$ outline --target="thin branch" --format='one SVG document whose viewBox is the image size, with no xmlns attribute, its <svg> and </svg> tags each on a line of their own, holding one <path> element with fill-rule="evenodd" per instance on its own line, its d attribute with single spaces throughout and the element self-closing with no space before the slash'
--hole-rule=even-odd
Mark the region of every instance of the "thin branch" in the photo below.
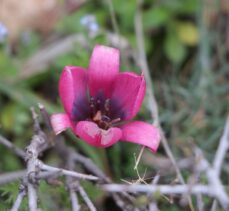
<svg viewBox="0 0 229 211">
<path fill-rule="evenodd" d="M 27 170 L 27 187 L 28 191 L 29 207 L 30 211 L 37 211 L 37 194 L 35 182 L 36 182 L 35 177 L 36 171 L 37 166 L 38 150 L 40 146 L 44 140 L 40 139 L 40 137 L 36 135 L 34 135 L 30 145 L 27 147 L 26 152 Z"/>
<path fill-rule="evenodd" d="M 22 185 L 22 187 L 20 187 L 20 189 L 15 202 L 14 202 L 13 206 L 10 211 L 18 211 L 20 207 L 21 203 L 23 199 L 26 194 L 26 187 Z"/>
<path fill-rule="evenodd" d="M 32 56 L 20 69 L 19 74 L 17 80 L 29 78 L 32 75 L 40 73 L 46 70 L 49 65 L 53 62 L 53 60 L 60 56 L 69 52 L 73 51 L 76 44 L 79 44 L 84 47 L 87 47 L 88 45 L 87 41 L 83 35 L 84 34 L 76 34 L 64 38 L 59 40 L 58 41 L 53 43 L 48 46 L 43 47 L 45 48 L 40 49 L 34 54 Z"/>
<path fill-rule="evenodd" d="M 80 209 L 80 207 L 77 194 L 76 191 L 76 186 L 74 183 L 73 185 L 74 181 L 75 178 L 71 176 L 66 176 L 66 182 L 67 186 L 70 196 L 72 207 L 72 211 L 79 211 Z M 67 148 L 65 149 L 58 149 L 58 146 L 60 146 L 60 145 L 56 145 L 58 150 L 60 154 L 64 152 L 66 159 L 65 163 L 66 163 L 68 169 L 72 171 L 74 170 L 75 164 L 73 159 L 70 153 L 69 153 Z"/>
<path fill-rule="evenodd" d="M 25 152 L 19 148 L 17 147 L 11 142 L 2 136 L 0 134 L 0 143 L 7 147 L 7 148 L 11 150 L 18 156 L 24 159 L 25 155 Z"/>
<path fill-rule="evenodd" d="M 53 179 L 59 177 L 64 175 L 60 172 L 59 172 L 51 171 L 53 172 L 47 171 L 39 171 L 35 176 L 36 179 L 38 180 L 42 179 L 46 180 Z"/>
<path fill-rule="evenodd" d="M 196 195 L 196 199 L 197 203 L 196 201 L 197 209 L 199 211 L 204 211 L 204 204 L 202 195 L 199 193 L 197 194 Z"/>
<path fill-rule="evenodd" d="M 149 210 L 152 211 L 159 211 L 159 209 L 156 202 L 154 198 L 153 198 L 151 203 L 149 205 Z M 153 185 L 155 185 L 159 182 L 160 176 L 158 173 L 154 178 L 151 183 Z M 148 197 L 151 198 L 152 198 L 150 193 L 149 195 L 148 193 Z"/>
<path fill-rule="evenodd" d="M 194 151 L 199 158 L 197 164 L 200 171 L 205 171 L 209 182 L 209 185 L 214 192 L 215 196 L 221 205 L 225 210 L 228 210 L 229 208 L 229 198 L 220 179 L 219 178 L 218 174 L 214 168 L 212 168 L 208 162 L 204 157 L 202 152 L 199 148 L 195 147 Z"/>
<path fill-rule="evenodd" d="M 78 190 L 81 196 L 87 205 L 90 211 L 96 211 L 96 209 L 94 205 L 83 188 L 79 183 L 78 188 Z"/>
<path fill-rule="evenodd" d="M 21 171 L 9 172 L 11 173 L 0 174 L 0 185 L 6 184 L 12 182 L 13 182 L 20 179 L 24 176 L 25 176 L 26 172 L 26 170 L 19 170 Z"/>
<path fill-rule="evenodd" d="M 147 194 L 151 193 L 155 193 L 168 194 L 168 195 L 173 194 L 194 194 L 201 193 L 210 196 L 215 196 L 215 194 L 214 189 L 206 185 L 203 185 L 199 184 L 191 186 L 187 185 L 155 185 L 135 184 L 131 185 L 113 184 L 109 184 L 105 185 L 102 185 L 102 187 L 105 191 L 112 192 L 120 193 L 121 192 L 142 193 L 147 193 Z"/>
<path fill-rule="evenodd" d="M 217 200 L 214 200 L 212 204 L 212 206 L 210 211 L 217 211 L 218 210 L 218 206 L 216 205 L 218 205 Z"/>
<path fill-rule="evenodd" d="M 113 198 L 115 202 L 121 209 L 122 210 L 126 211 L 130 211 L 134 209 L 133 206 L 132 206 L 122 199 L 121 194 L 123 194 L 123 192 L 121 193 L 111 193 L 111 195 Z M 135 208 L 135 211 L 139 210 L 136 208 Z"/>
<path fill-rule="evenodd" d="M 109 10 L 111 17 L 112 25 L 116 34 L 117 34 L 119 38 L 120 40 L 120 34 L 119 29 L 116 18 L 114 9 L 113 5 L 112 0 L 106 0 L 108 5 Z"/>
<path fill-rule="evenodd" d="M 75 33 L 77 34 L 70 35 L 63 38 L 56 40 L 50 44 L 46 45 L 46 46 L 39 49 L 20 67 L 17 78 L 14 78 L 13 80 L 23 80 L 31 77 L 32 76 L 39 74 L 47 70 L 48 66 L 56 59 L 62 55 L 66 55 L 66 54 L 71 52 L 74 51 L 76 45 L 86 49 L 89 48 L 88 41 L 85 37 L 83 33 Z M 120 35 L 117 36 L 116 33 L 106 32 L 105 31 L 108 41 L 113 45 L 119 44 L 120 48 L 123 48 L 127 47 L 127 39 L 124 37 L 120 37 Z M 9 81 L 12 80 L 11 78 Z"/>
<path fill-rule="evenodd" d="M 140 65 L 145 75 L 147 84 L 148 84 L 147 90 L 150 103 L 149 104 L 149 108 L 155 125 L 158 126 L 161 132 L 162 139 L 162 143 L 166 153 L 170 159 L 176 171 L 178 178 L 182 184 L 185 184 L 185 181 L 178 166 L 177 167 L 176 161 L 173 155 L 163 131 L 160 125 L 158 109 L 157 103 L 153 92 L 153 88 L 151 79 L 150 75 L 150 71 L 147 62 L 144 45 L 144 39 L 142 22 L 141 5 L 143 1 L 144 0 L 137 0 L 137 9 L 135 19 L 135 27 L 136 33 L 137 43 L 139 54 L 139 59 Z M 191 210 L 194 210 L 190 196 L 188 199 Z"/>
<path fill-rule="evenodd" d="M 92 160 L 78 153 L 73 149 L 69 147 L 66 146 L 65 142 L 64 142 L 60 140 L 56 143 L 56 149 L 60 155 L 62 157 L 66 155 L 71 155 L 71 157 L 74 161 L 83 165 L 86 169 L 88 171 L 99 177 L 101 182 L 109 183 L 112 181 L 92 162 Z M 123 193 L 119 194 L 113 193 L 111 195 L 116 203 L 122 210 L 126 210 L 127 206 L 129 208 L 130 206 L 130 202 L 133 203 L 133 197 L 126 193 Z M 129 209 L 130 211 L 133 208 Z"/>
<path fill-rule="evenodd" d="M 135 23 L 137 42 L 139 53 L 139 59 L 140 65 L 145 75 L 146 80 L 148 85 L 147 88 L 149 100 L 149 108 L 153 119 L 155 124 L 156 125 L 160 128 L 162 137 L 162 142 L 163 146 L 175 169 L 180 181 L 184 184 L 185 183 L 178 166 L 177 165 L 174 157 L 171 151 L 166 138 L 165 137 L 162 129 L 161 129 L 158 112 L 158 108 L 156 100 L 154 94 L 152 90 L 153 86 L 152 85 L 149 68 L 148 68 L 146 56 L 144 46 L 144 42 L 142 25 L 141 14 L 140 6 L 141 0 L 138 0 L 138 8 L 136 12 Z"/>
<path fill-rule="evenodd" d="M 142 0 L 137 0 L 137 9 L 135 19 L 135 27 L 136 35 L 138 50 L 139 54 L 138 55 L 138 60 L 137 60 L 141 68 L 144 73 L 148 87 L 147 85 L 147 92 L 149 99 L 150 102 L 149 105 L 152 117 L 155 125 L 159 125 L 159 121 L 158 108 L 152 89 L 153 87 L 151 79 L 150 72 L 147 62 L 144 45 L 144 39 L 142 23 L 141 11 L 140 7 L 141 7 Z"/>
<path fill-rule="evenodd" d="M 51 131 L 52 131 L 52 128 L 50 118 L 48 113 L 45 108 L 43 104 L 39 103 L 38 102 L 38 106 L 40 110 L 40 112 L 44 121 L 46 127 Z"/>
<path fill-rule="evenodd" d="M 143 153 L 145 148 L 145 146 L 143 146 L 140 151 L 135 163 L 134 170 L 138 169 L 137 168 Z"/>
<path fill-rule="evenodd" d="M 37 211 L 37 192 L 35 186 L 33 184 L 29 183 L 27 186 L 28 192 L 28 196 L 29 200 L 28 204 L 29 208 L 30 211 Z"/>
<path fill-rule="evenodd" d="M 219 144 L 216 152 L 215 157 L 213 164 L 213 168 L 214 168 L 218 176 L 220 176 L 220 174 L 222 166 L 226 153 L 229 149 L 229 117 L 228 115 L 227 120 L 225 126 L 224 131 Z"/>
<path fill-rule="evenodd" d="M 70 196 L 72 207 L 72 211 L 79 211 L 80 210 L 80 206 L 78 200 L 77 194 L 75 190 L 72 188 L 69 189 Z"/>
<path fill-rule="evenodd" d="M 201 173 L 198 169 L 198 165 L 195 164 L 198 162 L 199 158 L 196 154 L 194 159 L 193 166 L 193 175 L 189 178 L 188 183 L 191 184 L 195 184 L 199 182 Z M 202 194 L 198 193 L 197 195 L 196 193 L 196 206 L 198 211 L 203 211 L 204 209 L 204 203 L 203 199 Z"/>
<path fill-rule="evenodd" d="M 95 176 L 83 174 L 82 173 L 78 173 L 74 171 L 67 170 L 60 168 L 50 166 L 45 164 L 40 161 L 39 162 L 39 167 L 41 170 L 55 173 L 58 173 L 59 175 L 70 176 L 74 177 L 78 179 L 85 180 L 99 180 L 99 178 Z"/>
<path fill-rule="evenodd" d="M 111 180 L 93 163 L 92 160 L 80 154 L 75 151 L 74 150 L 74 154 L 72 155 L 74 160 L 77 162 L 81 163 L 86 169 L 92 173 L 106 182 L 110 182 Z"/>
<path fill-rule="evenodd" d="M 75 161 L 80 163 L 89 171 L 97 176 L 105 182 L 107 183 L 111 183 L 111 182 L 110 178 L 105 175 L 92 161 L 92 160 L 79 154 L 75 151 L 74 151 L 73 155 L 72 153 L 73 158 Z M 120 208 L 124 210 L 129 209 L 129 207 L 128 203 L 124 202 L 125 201 L 121 198 L 123 197 L 128 200 L 128 202 L 134 203 L 132 202 L 134 201 L 133 197 L 128 194 L 124 192 L 120 194 L 112 193 L 114 194 L 111 194 L 116 203 Z M 131 211 L 131 208 L 130 209 Z"/>
<path fill-rule="evenodd" d="M 38 158 L 39 154 L 49 146 L 48 142 L 46 141 L 46 137 L 44 133 L 41 131 L 40 126 L 38 121 L 38 117 L 33 108 L 31 108 L 33 120 L 34 120 L 34 130 L 36 134 L 37 135 L 33 135 L 30 145 L 26 148 L 26 154 L 25 159 L 27 162 L 27 172 L 25 180 L 27 182 L 27 186 L 28 196 L 29 202 L 28 203 L 30 211 L 37 211 L 37 195 L 36 184 L 37 186 L 36 174 L 38 171 Z"/>
</svg>

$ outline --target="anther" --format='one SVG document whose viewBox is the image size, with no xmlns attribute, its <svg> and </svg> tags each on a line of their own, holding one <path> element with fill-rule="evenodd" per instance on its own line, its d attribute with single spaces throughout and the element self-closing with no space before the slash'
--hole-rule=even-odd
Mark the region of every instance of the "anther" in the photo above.
<svg viewBox="0 0 229 211">
<path fill-rule="evenodd" d="M 99 110 L 98 110 L 93 118 L 93 121 L 101 121 L 102 115 L 101 111 Z"/>
</svg>

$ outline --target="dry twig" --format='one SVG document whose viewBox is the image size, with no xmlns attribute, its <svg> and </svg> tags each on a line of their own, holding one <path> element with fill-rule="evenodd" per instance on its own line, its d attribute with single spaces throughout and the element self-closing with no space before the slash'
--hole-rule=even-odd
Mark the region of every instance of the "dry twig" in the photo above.
<svg viewBox="0 0 229 211">
<path fill-rule="evenodd" d="M 19 155 L 19 157 L 24 159 L 25 155 L 25 152 L 19 148 L 17 147 L 11 142 L 4 137 L 0 135 L 0 143 L 5 146 L 9 149 L 13 151 L 18 157 Z"/>
<path fill-rule="evenodd" d="M 176 171 L 177 175 L 179 179 L 182 184 L 185 184 L 185 181 L 178 166 L 177 167 L 176 161 L 173 155 L 163 131 L 160 125 L 157 103 L 153 92 L 153 88 L 151 79 L 150 75 L 150 71 L 148 67 L 147 62 L 144 46 L 144 37 L 143 33 L 141 9 L 142 4 L 143 0 L 138 0 L 137 3 L 137 9 L 135 19 L 135 26 L 137 42 L 139 54 L 139 63 L 145 75 L 148 86 L 147 90 L 149 99 L 149 108 L 155 125 L 158 126 L 161 132 L 161 136 L 162 144 L 164 148 L 166 153 L 170 159 Z M 190 196 L 189 198 L 188 198 L 191 210 L 194 210 Z M 137 165 L 140 159 L 140 157 L 142 153 L 140 153 L 140 155 L 136 164 Z M 143 149 L 144 151 L 144 146 Z"/>
<path fill-rule="evenodd" d="M 21 203 L 23 199 L 26 194 L 26 187 L 23 185 L 21 185 L 20 189 L 19 187 L 19 192 L 17 197 L 15 201 L 11 210 L 12 211 L 18 211 L 20 207 Z"/>
</svg>

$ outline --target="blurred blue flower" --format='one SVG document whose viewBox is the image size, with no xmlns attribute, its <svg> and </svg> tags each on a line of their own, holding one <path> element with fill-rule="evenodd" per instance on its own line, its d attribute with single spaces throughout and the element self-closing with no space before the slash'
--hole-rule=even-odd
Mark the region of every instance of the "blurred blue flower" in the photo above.
<svg viewBox="0 0 229 211">
<path fill-rule="evenodd" d="M 87 15 L 83 16 L 80 20 L 80 24 L 86 28 L 89 32 L 94 33 L 98 32 L 99 30 L 99 26 L 96 20 L 96 17 L 93 15 Z"/>
<path fill-rule="evenodd" d="M 0 43 L 3 43 L 6 39 L 8 35 L 8 30 L 6 26 L 1 22 L 0 23 Z"/>
</svg>

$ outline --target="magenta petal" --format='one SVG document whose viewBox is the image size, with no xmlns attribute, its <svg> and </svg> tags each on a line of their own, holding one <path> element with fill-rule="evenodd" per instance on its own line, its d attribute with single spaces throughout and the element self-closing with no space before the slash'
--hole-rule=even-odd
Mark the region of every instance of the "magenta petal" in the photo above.
<svg viewBox="0 0 229 211">
<path fill-rule="evenodd" d="M 124 114 L 124 119 L 131 119 L 136 115 L 140 108 L 143 100 L 144 98 L 146 86 L 145 80 L 143 75 L 138 75 L 134 73 L 128 72 L 124 72 L 126 73 L 120 73 L 116 78 L 114 85 L 114 90 L 113 90 L 111 98 L 115 101 L 117 101 L 117 103 L 122 110 Z"/>
<path fill-rule="evenodd" d="M 81 99 L 86 96 L 87 88 L 87 73 L 83 68 L 79 67 L 70 66 L 66 66 L 63 71 L 60 78 L 59 85 L 59 94 L 65 110 L 70 116 L 72 112 L 72 107 L 75 100 L 80 99 Z"/>
<path fill-rule="evenodd" d="M 150 124 L 139 121 L 136 121 L 128 123 L 121 127 L 122 131 L 122 140 L 142 145 L 148 147 L 153 151 L 156 152 L 159 145 L 161 136 L 160 135 L 160 130 L 154 126 Z"/>
<path fill-rule="evenodd" d="M 95 96 L 98 92 L 103 92 L 107 98 L 108 97 L 109 97 L 111 92 L 112 84 L 115 78 L 119 71 L 119 50 L 113 48 L 100 45 L 96 45 L 96 46 L 93 51 L 90 59 L 89 70 L 89 87 L 91 96 Z"/>
<path fill-rule="evenodd" d="M 71 122 L 67 114 L 63 113 L 57 113 L 59 114 L 55 114 L 51 115 L 50 122 L 51 120 L 51 124 L 56 135 L 60 133 L 68 128 L 71 128 L 72 127 Z"/>
<path fill-rule="evenodd" d="M 94 123 L 89 121 L 80 121 L 76 126 L 75 131 L 78 136 L 89 144 L 98 147 L 108 147 L 116 143 L 120 139 L 122 135 L 122 131 L 118 128 L 111 128 L 108 130 L 104 130 L 98 127 L 97 124 Z"/>
</svg>

